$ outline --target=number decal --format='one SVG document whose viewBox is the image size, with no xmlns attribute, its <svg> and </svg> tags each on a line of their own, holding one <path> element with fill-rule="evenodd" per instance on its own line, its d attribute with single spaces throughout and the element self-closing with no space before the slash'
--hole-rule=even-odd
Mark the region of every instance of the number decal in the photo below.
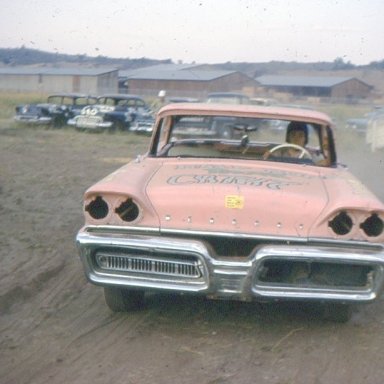
<svg viewBox="0 0 384 384">
<path fill-rule="evenodd" d="M 225 197 L 225 207 L 231 209 L 243 209 L 244 207 L 244 198 L 243 196 L 235 195 L 228 195 L 226 196 Z"/>
</svg>

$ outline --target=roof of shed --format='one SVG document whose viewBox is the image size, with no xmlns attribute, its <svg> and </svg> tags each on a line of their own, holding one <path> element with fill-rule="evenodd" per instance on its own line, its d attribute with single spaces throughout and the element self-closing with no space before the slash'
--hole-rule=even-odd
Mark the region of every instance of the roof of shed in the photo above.
<svg viewBox="0 0 384 384">
<path fill-rule="evenodd" d="M 119 70 L 119 77 L 128 79 L 149 80 L 176 80 L 199 81 L 208 81 L 223 77 L 237 72 L 238 71 L 215 70 L 198 70 L 199 65 L 193 65 L 168 64 L 162 65 L 153 66 L 131 70 Z"/>
<path fill-rule="evenodd" d="M 95 68 L 69 67 L 2 67 L 0 70 L 0 74 L 11 75 L 67 75 L 90 76 L 94 76 L 101 75 L 107 73 L 118 71 L 118 69 L 114 68 L 107 67 L 101 68 Z"/>
<path fill-rule="evenodd" d="M 155 70 L 153 71 L 161 70 L 165 70 L 169 71 L 174 70 L 182 70 L 195 68 L 196 69 L 202 66 L 201 64 L 176 64 L 173 63 L 169 64 L 158 64 L 150 66 L 139 68 L 137 69 L 140 70 Z M 126 71 L 130 72 L 133 70 L 128 70 Z"/>
<path fill-rule="evenodd" d="M 266 75 L 255 78 L 261 85 L 270 86 L 290 86 L 313 87 L 331 87 L 336 85 L 354 79 L 351 77 L 337 77 L 327 76 L 329 77 L 321 76 L 323 77 L 315 76 L 280 76 Z"/>
</svg>

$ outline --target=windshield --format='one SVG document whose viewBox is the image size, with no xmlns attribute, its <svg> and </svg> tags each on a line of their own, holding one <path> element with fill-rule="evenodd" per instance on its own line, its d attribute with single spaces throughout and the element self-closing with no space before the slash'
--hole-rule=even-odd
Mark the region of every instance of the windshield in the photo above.
<svg viewBox="0 0 384 384">
<path fill-rule="evenodd" d="M 322 147 L 322 126 L 309 122 L 302 122 L 274 119 L 226 116 L 198 115 L 181 115 L 164 118 L 160 123 L 158 141 L 156 151 L 158 156 L 169 157 L 208 157 L 275 161 L 312 164 L 317 165 L 326 165 L 324 161 L 326 157 Z"/>
</svg>

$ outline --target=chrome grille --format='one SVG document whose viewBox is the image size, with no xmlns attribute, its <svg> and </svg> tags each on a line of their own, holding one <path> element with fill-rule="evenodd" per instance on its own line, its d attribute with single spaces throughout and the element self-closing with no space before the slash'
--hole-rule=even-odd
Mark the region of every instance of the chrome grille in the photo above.
<svg viewBox="0 0 384 384">
<path fill-rule="evenodd" d="M 197 279 L 202 277 L 201 269 L 202 267 L 201 263 L 197 260 L 191 257 L 182 260 L 173 258 L 153 257 L 147 257 L 144 255 L 119 255 L 98 251 L 95 259 L 99 268 L 103 270 L 130 272 L 161 275 L 195 278 Z"/>
</svg>

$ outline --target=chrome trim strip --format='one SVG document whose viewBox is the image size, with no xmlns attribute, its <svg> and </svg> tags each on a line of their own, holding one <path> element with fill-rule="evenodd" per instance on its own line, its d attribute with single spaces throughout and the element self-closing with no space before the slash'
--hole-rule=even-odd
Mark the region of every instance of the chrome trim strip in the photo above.
<svg viewBox="0 0 384 384">
<path fill-rule="evenodd" d="M 371 248 L 384 250 L 384 244 L 380 243 L 371 243 L 364 241 L 353 241 L 336 239 L 307 237 L 276 236 L 272 235 L 258 235 L 246 233 L 226 232 L 201 231 L 189 230 L 163 229 L 156 227 L 121 226 L 105 225 L 90 225 L 83 228 L 85 231 L 95 233 L 110 233 L 114 234 L 119 233 L 123 234 L 136 233 L 144 235 L 151 233 L 155 233 L 167 235 L 186 235 L 195 237 L 202 236 L 210 236 L 228 238 L 234 237 L 234 238 L 259 240 L 266 241 L 274 241 L 300 243 L 317 243 L 323 245 L 325 244 L 349 247 L 362 247 L 367 249 Z"/>
<path fill-rule="evenodd" d="M 83 228 L 84 231 L 94 233 L 92 232 L 112 233 L 114 234 L 119 233 L 139 233 L 143 234 L 152 233 L 160 233 L 160 229 L 157 227 L 150 227 L 128 226 L 106 225 L 89 225 Z"/>
</svg>

